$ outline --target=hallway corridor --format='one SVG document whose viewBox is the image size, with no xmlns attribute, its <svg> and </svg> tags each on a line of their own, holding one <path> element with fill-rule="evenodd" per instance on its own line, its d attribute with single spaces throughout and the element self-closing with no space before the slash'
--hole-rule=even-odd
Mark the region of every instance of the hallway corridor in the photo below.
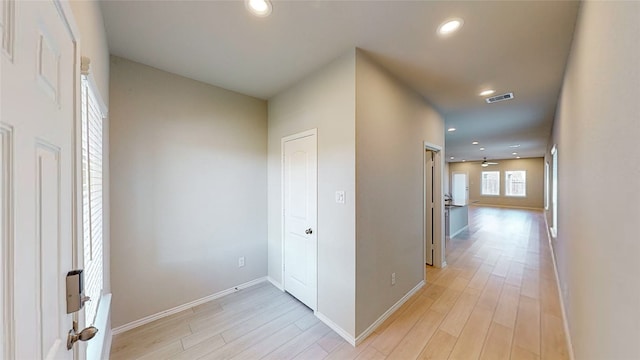
<svg viewBox="0 0 640 360">
<path fill-rule="evenodd" d="M 553 265 L 542 212 L 538 211 L 484 207 L 470 207 L 470 228 L 447 242 L 447 266 L 444 270 L 427 267 L 427 285 L 377 330 L 375 336 L 367 341 L 380 354 L 379 358 L 394 359 L 555 359 L 569 359 Z"/>
</svg>

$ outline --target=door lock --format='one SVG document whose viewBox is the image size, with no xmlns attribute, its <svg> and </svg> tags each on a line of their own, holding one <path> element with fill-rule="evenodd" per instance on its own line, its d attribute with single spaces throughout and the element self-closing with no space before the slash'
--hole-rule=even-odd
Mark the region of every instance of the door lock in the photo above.
<svg viewBox="0 0 640 360">
<path fill-rule="evenodd" d="M 310 228 L 309 228 L 305 230 L 305 234 L 306 234 L 308 235 L 313 233 L 312 229 Z"/>
<path fill-rule="evenodd" d="M 83 341 L 87 341 L 93 338 L 97 334 L 98 330 L 95 326 L 91 326 L 84 329 L 78 333 L 77 330 L 77 322 L 73 320 L 73 325 L 71 329 L 68 334 L 67 345 L 67 349 L 70 350 L 74 347 L 73 346 L 78 340 Z"/>
</svg>

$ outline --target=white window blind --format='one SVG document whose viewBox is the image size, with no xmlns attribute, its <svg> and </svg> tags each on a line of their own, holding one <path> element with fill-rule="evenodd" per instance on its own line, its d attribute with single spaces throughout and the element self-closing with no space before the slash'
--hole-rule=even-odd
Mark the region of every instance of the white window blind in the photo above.
<svg viewBox="0 0 640 360">
<path fill-rule="evenodd" d="M 500 195 L 500 171 L 483 171 L 481 175 L 481 195 Z"/>
<path fill-rule="evenodd" d="M 103 136 L 102 132 L 103 118 L 96 99 L 87 79 L 83 76 L 82 85 L 82 191 L 83 203 L 82 207 L 83 213 L 84 266 L 85 295 L 90 297 L 91 301 L 85 303 L 85 314 L 87 326 L 94 324 L 98 306 L 103 290 L 103 201 L 102 154 Z"/>
<path fill-rule="evenodd" d="M 505 192 L 506 196 L 526 197 L 526 171 L 505 171 Z"/>
</svg>

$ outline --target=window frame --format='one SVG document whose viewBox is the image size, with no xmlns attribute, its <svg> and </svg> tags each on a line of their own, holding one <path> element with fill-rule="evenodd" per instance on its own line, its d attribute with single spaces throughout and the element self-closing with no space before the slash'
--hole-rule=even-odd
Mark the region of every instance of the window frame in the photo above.
<svg viewBox="0 0 640 360">
<path fill-rule="evenodd" d="M 494 197 L 498 197 L 501 196 L 501 172 L 498 170 L 491 170 L 489 171 L 481 171 L 480 194 L 482 196 Z M 485 186 L 484 185 L 484 173 L 497 173 L 497 194 L 485 194 L 484 191 Z"/>
<path fill-rule="evenodd" d="M 102 298 L 105 293 L 106 262 L 104 250 L 105 238 L 105 204 L 107 200 L 105 196 L 105 171 L 104 164 L 106 143 L 105 136 L 106 107 L 98 90 L 92 75 L 83 73 L 80 80 L 80 142 L 79 151 L 80 163 L 78 167 L 80 174 L 80 187 L 79 191 L 80 201 L 80 224 L 82 247 L 79 251 L 82 255 L 81 262 L 84 273 L 85 284 L 84 285 L 85 295 L 89 296 L 91 301 L 84 305 L 84 326 L 95 325 L 102 305 Z M 95 153 L 91 153 L 91 144 L 95 143 L 94 137 L 89 136 L 88 130 L 99 128 L 100 133 L 99 156 L 100 193 L 98 197 L 93 197 L 90 178 L 93 164 L 95 169 L 96 163 L 90 160 L 95 157 Z M 97 277 L 100 289 L 97 294 L 91 293 L 91 267 L 86 255 L 88 250 L 94 255 L 99 255 L 100 262 L 96 263 L 102 272 Z M 91 199 L 98 201 L 100 205 L 99 214 L 99 225 L 94 228 L 90 225 L 88 236 L 85 221 L 93 222 L 92 215 L 96 209 L 91 207 Z M 94 231 L 99 229 L 100 251 L 94 253 L 93 248 L 98 237 Z M 94 121 L 99 121 L 98 126 L 90 125 L 92 115 Z M 89 219 L 87 219 L 86 198 L 90 200 L 87 203 L 89 207 L 88 211 Z M 88 163 L 85 165 L 85 155 Z"/>
<path fill-rule="evenodd" d="M 525 170 L 505 170 L 504 172 L 505 184 L 505 196 L 507 197 L 522 198 L 526 198 L 527 196 L 527 171 Z M 520 172 L 524 173 L 524 193 L 523 195 L 513 194 L 509 194 L 509 186 L 508 173 L 517 173 L 515 172 Z"/>
<path fill-rule="evenodd" d="M 550 228 L 550 232 L 553 238 L 557 238 L 558 234 L 558 148 L 556 143 L 551 149 L 552 161 L 552 174 L 551 197 L 552 219 L 552 223 Z"/>
</svg>

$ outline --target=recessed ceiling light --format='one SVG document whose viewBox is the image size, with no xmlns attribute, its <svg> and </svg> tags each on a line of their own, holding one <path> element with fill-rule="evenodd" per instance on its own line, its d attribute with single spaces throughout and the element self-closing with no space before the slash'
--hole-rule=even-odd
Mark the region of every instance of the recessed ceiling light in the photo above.
<svg viewBox="0 0 640 360">
<path fill-rule="evenodd" d="M 477 145 L 480 143 L 478 141 L 474 141 L 473 140 L 472 145 Z"/>
<path fill-rule="evenodd" d="M 488 90 L 485 90 L 479 93 L 480 96 L 486 96 L 491 95 L 495 93 L 495 90 L 491 89 L 486 89 Z"/>
<path fill-rule="evenodd" d="M 517 152 L 513 152 L 512 155 L 517 155 Z"/>
<path fill-rule="evenodd" d="M 456 131 L 456 128 L 452 127 L 450 128 L 448 128 L 448 132 L 452 132 Z"/>
<path fill-rule="evenodd" d="M 486 149 L 483 147 L 482 147 L 478 150 L 483 151 Z"/>
<path fill-rule="evenodd" d="M 458 18 L 454 18 L 456 19 L 450 19 L 444 22 L 439 26 L 437 31 L 439 35 L 444 36 L 450 35 L 451 34 L 455 32 L 461 28 L 463 24 L 463 20 Z"/>
<path fill-rule="evenodd" d="M 515 158 L 519 159 L 522 157 L 518 156 Z"/>
<path fill-rule="evenodd" d="M 456 158 L 452 156 L 451 155 L 450 159 L 453 160 Z"/>
<path fill-rule="evenodd" d="M 260 17 L 265 17 L 269 15 L 272 11 L 272 3 L 268 0 L 245 0 L 245 5 L 248 10 L 254 15 Z"/>
<path fill-rule="evenodd" d="M 463 158 L 462 162 L 466 162 L 465 158 L 464 160 Z"/>
<path fill-rule="evenodd" d="M 516 145 L 511 145 L 508 147 L 513 148 L 517 148 L 521 146 L 520 144 L 514 144 Z"/>
</svg>

